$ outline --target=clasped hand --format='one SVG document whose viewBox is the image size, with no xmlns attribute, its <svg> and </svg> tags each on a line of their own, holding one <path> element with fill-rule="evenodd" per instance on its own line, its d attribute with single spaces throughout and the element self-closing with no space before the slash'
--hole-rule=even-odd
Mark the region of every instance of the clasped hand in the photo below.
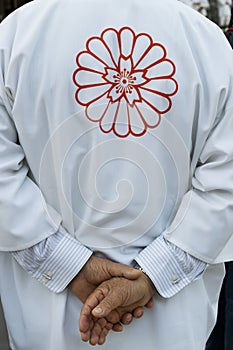
<svg viewBox="0 0 233 350">
<path fill-rule="evenodd" d="M 144 273 L 140 271 L 123 264 L 112 262 L 108 260 L 99 258 L 92 256 L 88 261 L 83 268 L 71 283 L 70 288 L 75 295 L 84 303 L 83 307 L 81 311 L 79 322 L 79 328 L 83 342 L 88 340 L 91 345 L 103 345 L 110 330 L 118 332 L 123 330 L 123 325 L 129 324 L 133 318 L 140 318 L 143 314 L 143 306 L 150 308 L 153 306 L 152 296 L 155 294 L 155 289 L 150 280 Z"/>
</svg>

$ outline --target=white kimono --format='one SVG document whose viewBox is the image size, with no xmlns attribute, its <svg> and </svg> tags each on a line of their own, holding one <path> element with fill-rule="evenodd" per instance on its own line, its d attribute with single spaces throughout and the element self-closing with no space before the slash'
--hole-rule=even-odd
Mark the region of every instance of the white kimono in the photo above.
<svg viewBox="0 0 233 350">
<path fill-rule="evenodd" d="M 178 0 L 185 4 L 191 7 L 192 7 L 192 0 Z"/>
<path fill-rule="evenodd" d="M 209 15 L 208 14 L 208 10 L 210 6 L 209 3 L 209 1 L 207 0 L 201 0 L 201 4 L 200 13 L 204 15 L 205 16 Z"/>
<path fill-rule="evenodd" d="M 218 7 L 219 21 L 219 25 L 222 27 L 227 27 L 229 24 L 231 17 L 231 12 L 232 0 L 218 0 Z"/>
<path fill-rule="evenodd" d="M 218 296 L 224 274 L 223 262 L 233 258 L 233 69 L 232 51 L 221 30 L 202 16 L 175 0 L 48 0 L 35 0 L 8 17 L 0 26 L 0 277 L 0 292 L 9 332 L 12 350 L 91 350 L 91 345 L 81 342 L 78 330 L 78 319 L 82 303 L 67 290 L 58 294 L 53 293 L 23 270 L 11 255 L 12 251 L 28 248 L 48 237 L 62 227 L 83 245 L 100 255 L 129 265 L 161 235 L 191 255 L 209 264 L 204 274 L 171 298 L 165 299 L 156 294 L 154 308 L 146 311 L 142 319 L 135 321 L 120 334 L 111 332 L 102 350 L 126 350 L 130 348 L 152 350 L 202 350 L 215 322 Z"/>
</svg>

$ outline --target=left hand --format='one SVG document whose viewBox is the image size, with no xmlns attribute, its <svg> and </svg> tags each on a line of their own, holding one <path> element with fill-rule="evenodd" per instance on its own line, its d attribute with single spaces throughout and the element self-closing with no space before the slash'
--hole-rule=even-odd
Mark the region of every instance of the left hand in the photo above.
<svg viewBox="0 0 233 350">
<path fill-rule="evenodd" d="M 124 264 L 113 262 L 109 260 L 101 258 L 96 257 L 92 255 L 84 266 L 74 279 L 73 279 L 69 285 L 70 290 L 84 303 L 89 295 L 92 293 L 99 284 L 113 277 L 124 277 L 128 279 L 137 279 L 140 275 L 140 271 L 133 268 Z"/>
<path fill-rule="evenodd" d="M 120 319 L 123 315 L 136 312 L 145 306 L 150 308 L 153 305 L 152 298 L 156 291 L 151 281 L 144 273 L 140 271 L 140 277 L 134 280 L 130 280 L 120 277 L 116 277 L 104 282 L 98 287 L 95 290 L 87 299 L 81 311 L 79 325 L 80 331 L 82 336 L 82 340 L 89 341 L 91 345 L 102 344 L 105 342 L 107 336 L 107 332 L 103 333 L 99 320 L 106 319 L 115 312 L 116 319 Z M 110 319 L 110 323 L 114 321 Z"/>
<path fill-rule="evenodd" d="M 117 276 L 122 277 L 129 279 L 137 279 L 140 275 L 140 271 L 133 268 L 124 264 L 113 262 L 109 260 L 96 257 L 93 254 L 91 257 L 83 267 L 79 273 L 72 281 L 69 286 L 70 290 L 84 303 L 89 295 L 93 292 L 98 285 L 102 282 Z M 137 318 L 143 315 L 143 308 L 138 308 L 131 313 L 126 313 L 122 315 L 121 320 L 118 314 L 114 311 L 109 317 L 96 320 L 91 326 L 98 330 L 99 338 L 99 344 L 101 344 L 106 337 L 108 333 L 111 329 L 116 332 L 119 332 L 123 330 L 122 324 L 124 325 L 128 324 L 132 321 L 133 317 Z M 86 330 L 89 326 L 86 327 L 85 322 L 82 328 Z M 86 336 L 86 332 L 83 336 L 84 340 Z"/>
</svg>

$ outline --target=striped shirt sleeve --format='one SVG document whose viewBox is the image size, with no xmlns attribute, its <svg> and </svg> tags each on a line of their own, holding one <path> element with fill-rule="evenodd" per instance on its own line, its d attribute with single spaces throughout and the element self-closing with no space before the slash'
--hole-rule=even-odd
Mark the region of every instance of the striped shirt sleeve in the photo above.
<svg viewBox="0 0 233 350">
<path fill-rule="evenodd" d="M 13 252 L 13 256 L 20 265 L 24 269 L 33 277 L 42 283 L 50 290 L 53 292 L 58 293 L 62 292 L 72 280 L 76 276 L 92 254 L 92 251 L 84 246 L 82 244 L 67 233 L 63 232 L 58 232 L 34 246 L 24 250 Z"/>
<path fill-rule="evenodd" d="M 19 264 L 30 274 L 39 281 L 47 286 L 47 288 L 56 293 L 63 291 L 71 281 L 78 273 L 90 257 L 92 255 L 92 251 L 82 245 L 67 233 L 59 232 L 30 248 L 20 251 L 14 252 L 13 255 Z M 141 252 L 135 259 L 135 260 L 143 269 L 154 284 L 159 294 L 166 298 L 172 297 L 187 285 L 200 276 L 205 271 L 207 264 L 195 258 L 190 255 L 166 240 L 161 236 Z"/>
<path fill-rule="evenodd" d="M 160 295 L 165 298 L 170 298 L 181 290 L 193 281 L 199 278 L 205 271 L 208 265 L 204 262 L 192 256 L 173 244 L 168 242 L 162 235 L 155 240 L 138 255 L 135 260 L 152 281 Z"/>
</svg>

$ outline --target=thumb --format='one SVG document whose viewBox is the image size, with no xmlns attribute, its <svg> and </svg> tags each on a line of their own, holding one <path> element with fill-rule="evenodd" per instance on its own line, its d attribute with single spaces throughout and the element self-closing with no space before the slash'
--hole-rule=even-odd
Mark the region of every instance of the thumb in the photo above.
<svg viewBox="0 0 233 350">
<path fill-rule="evenodd" d="M 97 318 L 99 318 L 106 317 L 110 312 L 114 310 L 120 306 L 122 302 L 120 296 L 115 294 L 116 293 L 109 293 L 108 295 L 104 297 L 104 298 L 92 311 L 92 315 Z"/>
<path fill-rule="evenodd" d="M 107 264 L 108 273 L 113 277 L 122 277 L 126 278 L 130 280 L 134 280 L 138 279 L 141 275 L 141 271 L 124 264 L 112 262 L 109 262 L 108 266 Z"/>
</svg>

